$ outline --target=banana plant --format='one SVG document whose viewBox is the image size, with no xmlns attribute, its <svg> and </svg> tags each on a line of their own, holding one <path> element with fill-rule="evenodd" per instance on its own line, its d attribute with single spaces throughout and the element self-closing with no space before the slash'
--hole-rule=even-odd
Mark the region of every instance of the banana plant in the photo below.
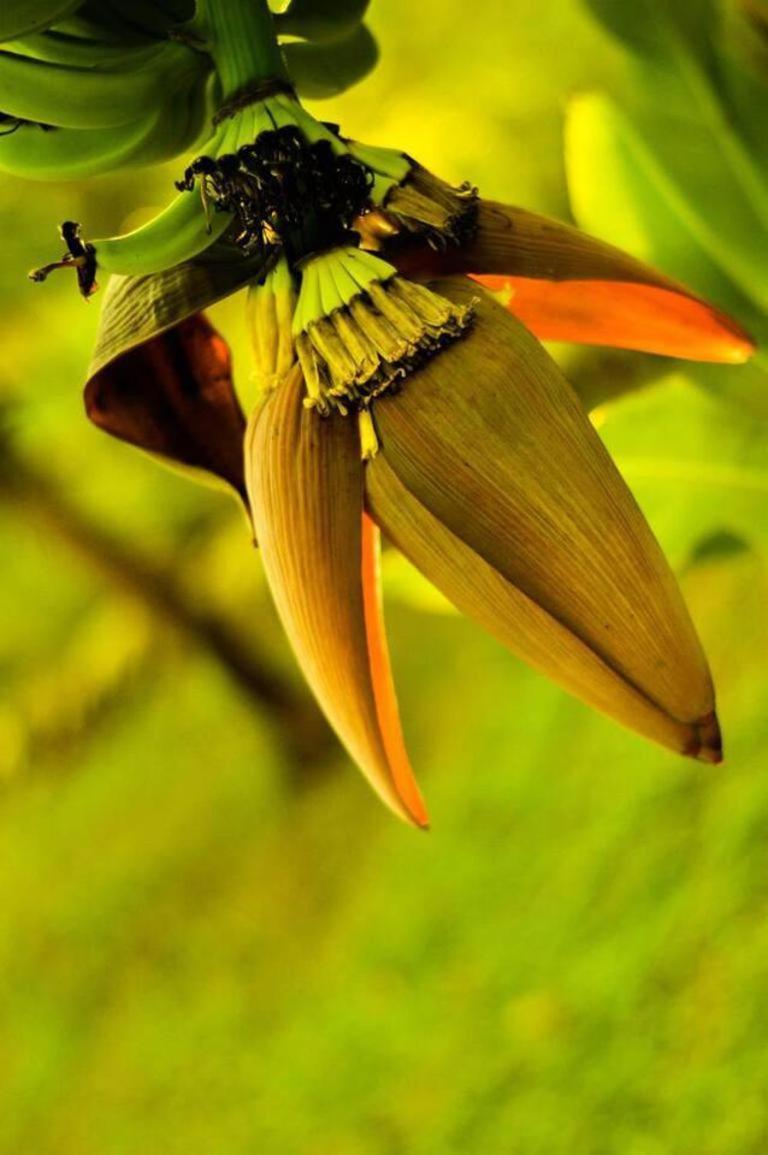
<svg viewBox="0 0 768 1155">
<path fill-rule="evenodd" d="M 708 665 L 672 570 L 574 392 L 539 341 L 549 339 L 620 347 L 719 364 L 740 365 L 753 355 L 753 341 L 739 323 L 676 281 L 597 239 L 528 211 L 484 199 L 470 182 L 451 186 L 399 148 L 372 147 L 321 121 L 302 105 L 301 95 L 326 96 L 358 80 L 376 59 L 361 3 L 296 0 L 277 13 L 263 0 L 203 0 L 191 10 L 180 0 L 107 0 L 86 4 L 45 29 L 45 52 L 74 37 L 96 44 L 93 68 L 0 49 L 10 134 L 37 151 L 66 131 L 74 153 L 81 133 L 120 127 L 174 104 L 190 85 L 208 101 L 202 150 L 178 174 L 175 199 L 147 225 L 121 236 L 89 239 L 72 220 L 60 226 L 66 254 L 31 275 L 40 282 L 57 269 L 74 271 L 84 297 L 109 273 L 97 346 L 84 393 L 88 414 L 98 427 L 167 461 L 220 479 L 246 508 L 276 605 L 305 676 L 330 722 L 381 799 L 401 818 L 423 828 L 428 820 L 400 726 L 381 610 L 379 556 L 381 532 L 448 598 L 523 658 L 604 714 L 677 753 L 716 764 L 723 750 Z M 233 383 L 227 345 L 200 311 L 245 287 L 259 398 L 247 414 Z M 737 266 L 746 278 L 759 258 L 741 252 Z M 122 65 L 115 64 L 115 44 L 126 47 Z"/>
</svg>

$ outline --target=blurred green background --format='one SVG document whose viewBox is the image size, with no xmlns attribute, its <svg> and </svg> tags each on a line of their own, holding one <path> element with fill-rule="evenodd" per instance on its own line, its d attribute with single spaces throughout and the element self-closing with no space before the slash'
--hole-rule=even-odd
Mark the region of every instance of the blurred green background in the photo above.
<svg viewBox="0 0 768 1155">
<path fill-rule="evenodd" d="M 79 395 L 98 316 L 98 297 L 84 305 L 66 276 L 35 287 L 24 273 L 57 253 L 56 223 L 74 217 L 93 235 L 116 232 L 168 198 L 176 164 L 160 171 L 50 187 L 2 178 L 0 551 L 0 1151 L 5 1155 L 251 1155 L 762 1155 L 768 1148 L 768 819 L 767 414 L 762 368 L 700 370 L 627 354 L 563 353 L 605 437 L 678 570 L 718 684 L 728 761 L 718 769 L 674 759 L 568 699 L 459 617 L 445 612 L 395 559 L 388 559 L 388 624 L 406 732 L 434 823 L 426 837 L 395 822 L 318 725 L 273 613 L 241 514 L 224 495 L 195 486 L 88 427 Z M 627 108 L 641 83 L 638 67 L 577 0 L 374 0 L 370 21 L 383 51 L 380 66 L 361 86 L 317 108 L 360 139 L 406 148 L 450 180 L 470 177 L 487 194 L 567 218 L 570 210 L 564 147 L 566 120 L 573 206 L 588 226 L 689 278 L 760 330 L 762 281 L 753 296 L 739 249 L 692 193 L 687 211 L 606 129 L 598 105 Z M 241 296 L 214 309 L 247 390 L 249 370 Z M 727 149 L 696 153 L 727 185 Z M 264 703 L 264 679 L 278 699 Z"/>
</svg>

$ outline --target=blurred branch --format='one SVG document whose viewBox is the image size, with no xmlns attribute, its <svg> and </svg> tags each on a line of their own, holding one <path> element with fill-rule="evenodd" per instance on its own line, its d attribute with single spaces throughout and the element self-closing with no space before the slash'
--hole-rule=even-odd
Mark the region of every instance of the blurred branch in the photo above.
<svg viewBox="0 0 768 1155">
<path fill-rule="evenodd" d="M 0 705 L 0 776 L 9 783 L 23 782 L 54 758 L 58 769 L 81 750 L 84 736 L 91 740 L 98 729 L 102 730 L 127 704 L 162 660 L 162 633 L 156 629 L 152 614 L 134 598 L 130 606 L 122 599 L 102 600 L 57 649 L 55 662 L 35 662 L 14 679 L 11 692 Z"/>
<path fill-rule="evenodd" d="M 14 450 L 9 438 L 0 436 L 0 498 L 68 547 L 111 582 L 136 597 L 160 619 L 171 624 L 214 656 L 243 694 L 263 711 L 277 731 L 278 740 L 292 757 L 297 783 L 311 766 L 313 772 L 329 753 L 337 749 L 337 741 L 313 699 L 292 686 L 264 653 L 257 650 L 251 641 L 246 645 L 233 626 L 215 612 L 195 604 L 170 568 L 157 564 L 133 543 L 126 543 L 91 520 L 68 499 L 56 482 Z"/>
</svg>

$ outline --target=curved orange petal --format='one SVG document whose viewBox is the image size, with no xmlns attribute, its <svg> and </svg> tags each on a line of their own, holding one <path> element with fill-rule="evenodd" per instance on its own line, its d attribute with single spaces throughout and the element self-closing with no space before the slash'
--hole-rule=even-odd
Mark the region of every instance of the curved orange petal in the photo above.
<svg viewBox="0 0 768 1155">
<path fill-rule="evenodd" d="M 475 279 L 493 292 L 500 293 L 502 301 L 539 339 L 615 347 L 705 362 L 741 364 L 753 354 L 754 347 L 749 338 L 722 314 L 691 297 L 674 290 L 637 283 L 591 280 L 559 282 L 495 275 L 475 275 Z"/>
<path fill-rule="evenodd" d="M 361 554 L 361 568 L 366 637 L 377 716 L 385 751 L 397 793 L 419 825 L 427 827 L 428 817 L 410 765 L 403 737 L 381 608 L 380 534 L 377 526 L 365 512 L 362 519 Z"/>
<path fill-rule="evenodd" d="M 246 481 L 266 575 L 279 613 L 302 670 L 331 724 L 377 793 L 395 813 L 419 826 L 427 826 L 427 815 L 404 748 L 382 625 L 378 592 L 378 536 L 363 516 L 363 469 L 356 421 L 336 415 L 324 419 L 303 407 L 304 385 L 297 366 L 250 421 L 246 441 Z"/>
<path fill-rule="evenodd" d="M 477 230 L 473 239 L 461 247 L 451 247 L 439 252 L 413 247 L 387 253 L 404 271 L 423 276 L 462 273 L 471 275 L 492 291 L 500 293 L 504 304 L 540 339 L 613 346 L 702 361 L 742 363 L 755 351 L 754 342 L 739 324 L 674 281 L 618 249 L 562 223 L 529 211 L 483 200 L 479 205 Z"/>
</svg>

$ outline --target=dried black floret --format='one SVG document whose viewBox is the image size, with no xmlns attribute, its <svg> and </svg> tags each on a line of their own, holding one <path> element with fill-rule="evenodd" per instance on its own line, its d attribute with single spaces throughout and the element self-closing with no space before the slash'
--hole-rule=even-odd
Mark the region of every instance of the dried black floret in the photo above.
<svg viewBox="0 0 768 1155">
<path fill-rule="evenodd" d="M 235 241 L 247 253 L 269 254 L 271 250 L 283 247 L 294 261 L 314 250 L 347 241 L 352 224 L 369 201 L 374 177 L 367 167 L 349 155 L 337 155 L 331 142 L 325 138 L 310 144 L 296 126 L 286 126 L 261 133 L 255 142 L 215 159 L 207 156 L 198 157 L 189 166 L 176 187 L 187 192 L 198 186 L 207 210 L 232 213 L 235 221 Z"/>
</svg>

